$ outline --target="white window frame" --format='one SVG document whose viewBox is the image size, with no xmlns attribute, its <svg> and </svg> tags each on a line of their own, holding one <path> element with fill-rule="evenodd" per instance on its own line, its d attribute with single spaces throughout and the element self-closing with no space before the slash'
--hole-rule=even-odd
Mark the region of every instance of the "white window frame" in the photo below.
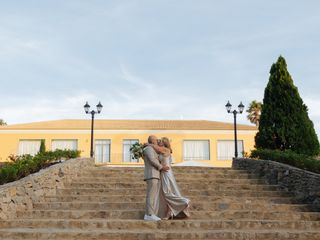
<svg viewBox="0 0 320 240">
<path fill-rule="evenodd" d="M 183 160 L 186 161 L 196 161 L 207 160 L 211 160 L 211 148 L 210 150 L 211 143 L 209 139 L 186 139 L 184 140 L 183 141 Z M 196 141 L 203 142 L 207 142 L 208 144 L 208 156 L 206 160 L 206 157 L 200 157 L 192 159 L 188 159 L 186 158 L 186 154 L 185 150 L 186 150 L 185 142 L 198 142 Z"/>
<path fill-rule="evenodd" d="M 225 140 L 217 140 L 217 160 L 220 161 L 228 161 L 233 159 L 234 157 L 235 150 L 234 145 L 234 140 L 227 139 Z M 232 143 L 232 154 L 230 153 L 232 155 L 231 157 L 227 156 L 220 156 L 219 142 L 220 143 L 222 142 L 228 142 Z M 243 156 L 244 146 L 244 140 L 240 139 L 241 140 L 237 140 L 238 152 L 238 157 L 242 157 Z M 242 150 L 241 147 L 241 143 L 242 145 Z"/>
<path fill-rule="evenodd" d="M 95 162 L 101 164 L 106 163 L 110 163 L 111 161 L 111 146 L 112 142 L 111 139 L 95 139 L 94 144 L 94 150 Z M 108 154 L 109 155 L 105 155 L 103 152 L 103 148 L 102 151 L 102 161 L 96 161 L 99 159 L 96 155 L 97 151 L 96 150 L 98 145 L 103 146 L 105 145 L 109 147 Z M 97 141 L 103 141 L 107 142 L 105 144 L 101 143 L 97 144 Z"/>
<path fill-rule="evenodd" d="M 54 151 L 58 149 L 63 150 L 78 150 L 78 139 L 52 139 L 51 142 L 51 150 Z M 54 148 L 53 144 L 55 143 L 53 142 L 62 142 L 64 141 L 72 141 L 76 143 L 76 145 L 75 149 L 71 149 L 65 148 L 66 149 L 58 148 Z"/>
<path fill-rule="evenodd" d="M 139 143 L 140 142 L 139 139 L 123 139 L 122 144 L 122 150 L 123 148 L 122 153 L 123 151 L 122 156 L 122 161 L 125 163 L 138 163 L 139 161 L 139 159 L 134 159 L 132 158 L 133 156 L 131 152 L 129 150 L 129 157 L 130 157 L 129 161 L 127 161 L 126 156 L 127 156 L 125 150 L 125 145 L 132 147 L 132 145 L 136 143 L 137 142 Z M 129 144 L 125 144 L 125 141 L 130 141 L 131 143 Z M 135 143 L 133 143 L 131 142 L 135 141 Z"/>
<path fill-rule="evenodd" d="M 18 148 L 18 155 L 26 155 L 28 154 L 33 156 L 37 154 L 40 150 L 41 143 L 41 139 L 19 139 Z M 22 152 L 21 145 L 19 145 L 23 142 L 39 142 L 39 147 L 37 151 L 33 151 L 32 153 L 26 153 Z"/>
</svg>

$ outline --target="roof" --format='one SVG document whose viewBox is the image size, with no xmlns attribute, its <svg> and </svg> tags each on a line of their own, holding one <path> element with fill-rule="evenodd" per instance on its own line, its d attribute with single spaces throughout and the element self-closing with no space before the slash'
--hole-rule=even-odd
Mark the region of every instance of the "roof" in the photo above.
<svg viewBox="0 0 320 240">
<path fill-rule="evenodd" d="M 100 130 L 233 130 L 233 123 L 229 123 L 213 121 L 199 120 L 95 120 L 95 129 Z M 91 129 L 91 120 L 68 119 L 66 120 L 57 120 L 37 122 L 18 124 L 3 126 L 0 127 L 0 130 L 69 130 L 84 130 Z M 254 126 L 238 124 L 237 127 L 238 130 L 256 130 L 258 129 Z"/>
</svg>

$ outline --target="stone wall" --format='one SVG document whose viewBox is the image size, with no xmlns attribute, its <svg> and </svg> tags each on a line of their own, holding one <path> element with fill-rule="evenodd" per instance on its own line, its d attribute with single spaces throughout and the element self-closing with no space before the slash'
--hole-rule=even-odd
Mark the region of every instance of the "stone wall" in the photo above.
<svg viewBox="0 0 320 240">
<path fill-rule="evenodd" d="M 45 196 L 51 196 L 56 194 L 56 189 L 63 187 L 64 183 L 70 182 L 72 178 L 76 177 L 79 174 L 89 168 L 94 166 L 94 159 L 78 158 L 76 159 L 71 159 L 61 163 L 53 165 L 36 173 L 30 175 L 17 181 L 5 184 L 0 186 L 0 219 L 12 219 L 16 217 L 16 212 L 21 211 L 32 210 L 34 202 L 40 202 L 45 200 Z"/>
<path fill-rule="evenodd" d="M 255 174 L 259 177 L 265 179 L 266 182 L 273 185 L 278 185 L 280 189 L 285 191 L 292 192 L 297 202 L 312 204 L 315 206 L 320 206 L 320 174 L 314 173 L 300 169 L 284 164 L 269 160 L 260 160 L 245 158 L 239 158 L 233 160 L 233 168 L 246 170 L 253 174 Z"/>
</svg>

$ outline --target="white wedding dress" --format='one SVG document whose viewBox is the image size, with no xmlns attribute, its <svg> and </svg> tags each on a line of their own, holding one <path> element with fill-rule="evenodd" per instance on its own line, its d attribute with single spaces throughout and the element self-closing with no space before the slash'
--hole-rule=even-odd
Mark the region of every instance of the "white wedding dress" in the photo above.
<svg viewBox="0 0 320 240">
<path fill-rule="evenodd" d="M 177 185 L 173 172 L 171 168 L 171 156 L 165 156 L 161 154 L 159 157 L 160 161 L 163 166 L 169 166 L 170 170 L 166 172 L 162 171 L 161 174 L 161 184 L 159 204 L 159 211 L 158 216 L 163 219 L 168 219 L 174 216 L 183 217 L 189 217 L 188 209 L 190 202 L 190 200 L 182 196 Z"/>
</svg>

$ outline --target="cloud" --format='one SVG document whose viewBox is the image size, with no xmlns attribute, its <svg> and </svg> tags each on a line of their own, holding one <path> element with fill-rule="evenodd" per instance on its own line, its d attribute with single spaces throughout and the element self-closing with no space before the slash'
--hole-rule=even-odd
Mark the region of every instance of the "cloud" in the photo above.
<svg viewBox="0 0 320 240">
<path fill-rule="evenodd" d="M 224 106 L 229 99 L 235 107 L 241 100 L 247 106 L 251 100 L 262 100 L 264 88 L 268 79 L 270 66 L 280 54 L 284 54 L 288 62 L 289 70 L 309 108 L 309 114 L 320 134 L 318 79 L 320 73 L 316 63 L 320 61 L 319 47 L 316 43 L 320 41 L 320 34 L 316 30 L 320 23 L 318 11 L 320 5 L 316 0 L 308 4 L 285 2 L 260 3 L 229 1 L 225 2 L 205 1 L 198 3 L 187 1 L 183 4 L 165 1 L 65 1 L 34 3 L 18 3 L 14 0 L 7 3 L 0 3 L 0 94 L 2 98 L 0 105 L 0 118 L 4 118 L 8 123 L 65 118 L 86 118 L 82 107 L 87 100 L 93 107 L 100 99 L 104 107 L 100 118 L 159 119 L 204 119 L 233 122 L 232 115 L 226 113 Z M 239 123 L 249 123 L 243 114 L 238 116 Z M 288 9 L 287 14 L 281 14 L 284 6 Z"/>
<path fill-rule="evenodd" d="M 13 124 L 17 123 L 38 121 L 59 119 L 74 118 L 84 118 L 84 111 L 83 106 L 87 100 L 90 102 L 97 102 L 95 96 L 91 94 L 85 93 L 72 96 L 61 96 L 57 95 L 56 97 L 43 97 L 36 99 L 23 99 L 18 97 L 13 100 L 13 105 L 0 106 L 0 109 L 2 114 L 1 118 L 5 119 L 8 124 Z"/>
<path fill-rule="evenodd" d="M 320 138 L 320 99 L 314 98 L 308 98 L 308 97 L 304 99 L 305 104 L 308 106 L 309 111 L 309 116 L 310 118 L 313 122 L 319 138 Z"/>
<path fill-rule="evenodd" d="M 131 73 L 128 66 L 122 62 L 120 62 L 121 75 L 121 79 L 123 79 L 128 83 L 136 85 L 136 87 L 141 88 L 144 92 L 148 92 L 154 93 L 154 84 L 151 83 L 146 80 Z M 149 94 L 151 93 L 147 93 Z"/>
<path fill-rule="evenodd" d="M 320 117 L 320 99 L 314 98 L 310 98 L 308 97 L 304 99 L 305 104 L 308 106 L 309 110 L 309 112 L 310 116 L 319 117 Z"/>
</svg>

